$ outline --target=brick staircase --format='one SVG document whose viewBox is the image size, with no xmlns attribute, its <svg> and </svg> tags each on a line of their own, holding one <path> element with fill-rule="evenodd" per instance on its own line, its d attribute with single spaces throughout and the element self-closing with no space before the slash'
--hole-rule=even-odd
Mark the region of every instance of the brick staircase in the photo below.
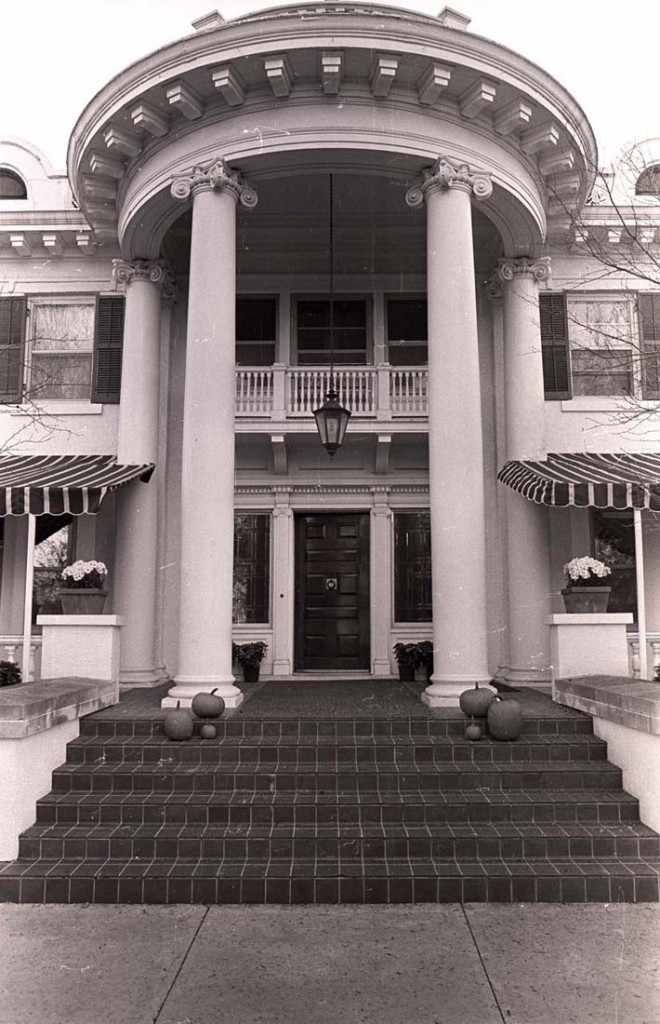
<svg viewBox="0 0 660 1024">
<path fill-rule="evenodd" d="M 514 743 L 468 742 L 463 739 L 464 720 L 455 714 L 412 718 L 263 718 L 234 715 L 220 722 L 218 739 L 176 743 L 165 740 L 161 719 L 122 716 L 110 710 L 84 718 L 80 737 L 69 745 L 67 762 L 53 773 L 53 791 L 37 803 L 37 823 L 21 836 L 19 861 L 0 866 L 0 900 L 20 902 L 173 903 L 270 903 L 536 901 L 657 901 L 660 837 L 639 822 L 637 801 L 621 790 L 621 772 L 606 761 L 606 744 L 593 736 L 590 718 L 567 710 L 562 717 L 527 716 L 523 735 Z"/>
</svg>

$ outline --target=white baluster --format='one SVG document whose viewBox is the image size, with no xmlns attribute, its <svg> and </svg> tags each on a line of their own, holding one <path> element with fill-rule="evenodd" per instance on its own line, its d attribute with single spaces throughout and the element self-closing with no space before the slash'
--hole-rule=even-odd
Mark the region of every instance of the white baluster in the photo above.
<svg viewBox="0 0 660 1024">
<path fill-rule="evenodd" d="M 652 640 L 650 644 L 652 655 L 651 661 L 652 665 L 653 678 L 657 678 L 658 670 L 660 666 L 660 641 Z"/>
<path fill-rule="evenodd" d="M 4 644 L 5 650 L 6 660 L 11 663 L 16 664 L 16 660 L 15 656 L 17 644 Z"/>
<path fill-rule="evenodd" d="M 639 678 L 640 676 L 641 661 L 640 654 L 640 645 L 639 641 L 632 640 L 630 644 L 632 655 L 631 659 L 632 677 L 635 678 Z"/>
</svg>

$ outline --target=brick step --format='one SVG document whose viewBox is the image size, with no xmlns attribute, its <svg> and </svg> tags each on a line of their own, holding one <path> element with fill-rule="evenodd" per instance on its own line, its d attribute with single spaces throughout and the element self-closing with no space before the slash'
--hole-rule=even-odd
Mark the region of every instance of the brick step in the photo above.
<svg viewBox="0 0 660 1024">
<path fill-rule="evenodd" d="M 347 767 L 334 772 L 330 769 L 316 772 L 285 763 L 237 766 L 211 765 L 134 765 L 101 763 L 94 766 L 64 764 L 53 773 L 53 790 L 58 793 L 72 791 L 96 793 L 140 792 L 207 793 L 222 791 L 268 792 L 385 792 L 389 791 L 428 792 L 462 789 L 474 790 L 597 789 L 621 788 L 621 771 L 604 760 L 587 763 L 553 762 L 533 763 L 529 762 L 492 764 L 482 767 L 472 763 L 416 766 L 406 770 L 367 769 L 353 770 Z"/>
<path fill-rule="evenodd" d="M 511 823 L 518 824 L 588 823 L 613 824 L 639 821 L 638 800 L 631 795 L 613 790 L 537 790 L 532 795 L 516 791 L 428 793 L 388 792 L 358 796 L 354 794 L 274 794 L 269 792 L 245 793 L 184 794 L 162 793 L 91 795 L 85 792 L 50 793 L 37 803 L 37 823 L 62 825 L 125 824 L 278 825 L 375 824 Z"/>
<path fill-rule="evenodd" d="M 67 748 L 67 763 L 72 764 L 148 764 L 156 767 L 169 764 L 204 765 L 268 765 L 280 763 L 313 770 L 389 765 L 399 766 L 474 762 L 480 764 L 508 762 L 567 762 L 605 760 L 607 748 L 605 742 L 591 735 L 562 736 L 527 736 L 512 742 L 500 743 L 488 739 L 477 742 L 466 741 L 463 737 L 421 737 L 414 740 L 388 737 L 353 740 L 341 739 L 301 740 L 297 743 L 282 741 L 278 744 L 268 739 L 255 740 L 246 738 L 197 740 L 190 742 L 167 742 L 155 737 L 140 739 L 84 737 L 71 742 Z"/>
<path fill-rule="evenodd" d="M 0 864 L 0 902 L 32 903 L 275 904 L 490 902 L 641 902 L 658 900 L 658 863 L 632 859 L 624 861 L 604 858 L 600 860 L 533 860 L 508 864 L 498 858 L 473 862 L 413 860 L 378 862 L 361 866 L 337 862 L 273 861 L 266 863 L 220 865 L 192 860 L 140 862 L 110 861 L 31 861 Z"/>
<path fill-rule="evenodd" d="M 369 718 L 331 719 L 262 719 L 242 717 L 240 713 L 213 720 L 220 738 L 248 738 L 290 742 L 302 739 L 314 742 L 318 739 L 363 739 L 369 737 L 416 738 L 432 736 L 463 736 L 467 719 L 458 713 L 444 717 L 392 719 Z M 90 715 L 81 720 L 81 736 L 138 738 L 143 739 L 150 737 L 164 738 L 163 718 L 130 717 L 126 718 L 112 718 Z M 523 721 L 522 735 L 589 735 L 593 733 L 591 717 L 573 712 L 565 717 L 529 717 Z M 203 722 L 196 719 L 195 726 L 197 734 Z"/>
<path fill-rule="evenodd" d="M 618 858 L 647 859 L 660 857 L 660 837 L 643 824 L 610 826 L 454 826 L 361 826 L 340 825 L 320 827 L 301 826 L 251 827 L 134 825 L 85 827 L 33 826 L 20 837 L 19 860 L 163 860 L 180 858 L 205 860 L 249 862 L 282 859 L 350 860 L 355 862 L 397 859 L 454 859 L 458 861 L 498 858 L 511 862 L 534 858 Z"/>
</svg>

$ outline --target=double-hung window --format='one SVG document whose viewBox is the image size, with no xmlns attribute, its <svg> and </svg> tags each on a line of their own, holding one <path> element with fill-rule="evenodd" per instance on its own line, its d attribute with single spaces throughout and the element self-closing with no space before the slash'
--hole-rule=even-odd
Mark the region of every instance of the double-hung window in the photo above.
<svg viewBox="0 0 660 1024">
<path fill-rule="evenodd" d="M 387 325 L 388 359 L 393 366 L 409 366 L 426 365 L 428 360 L 428 344 L 427 303 L 426 298 L 395 298 L 387 299 Z"/>
<path fill-rule="evenodd" d="M 573 391 L 573 396 L 625 396 L 633 394 L 633 305 L 631 297 L 626 296 L 568 294 L 568 315 Z"/>
<path fill-rule="evenodd" d="M 123 296 L 37 296 L 29 298 L 0 298 L 0 404 L 19 404 L 24 401 L 67 400 L 118 403 L 120 392 L 125 300 Z"/>
</svg>

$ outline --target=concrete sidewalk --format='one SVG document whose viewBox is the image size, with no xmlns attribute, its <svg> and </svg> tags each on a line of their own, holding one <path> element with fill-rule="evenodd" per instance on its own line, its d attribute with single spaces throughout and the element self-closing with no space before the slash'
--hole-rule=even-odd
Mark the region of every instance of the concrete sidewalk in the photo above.
<svg viewBox="0 0 660 1024">
<path fill-rule="evenodd" d="M 660 904 L 576 905 L 468 905 L 291 907 L 97 906 L 1 906 L 0 1024 L 426 1024 L 660 1024 Z"/>
</svg>

